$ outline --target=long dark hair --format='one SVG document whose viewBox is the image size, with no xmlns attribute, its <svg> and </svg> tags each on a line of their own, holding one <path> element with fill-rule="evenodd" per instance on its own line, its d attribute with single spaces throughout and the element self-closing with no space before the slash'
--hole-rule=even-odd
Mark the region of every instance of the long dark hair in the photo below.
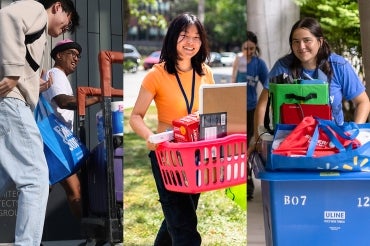
<svg viewBox="0 0 370 246">
<path fill-rule="evenodd" d="M 161 51 L 160 62 L 165 62 L 165 68 L 167 72 L 171 74 L 175 74 L 176 70 L 177 60 L 180 59 L 177 50 L 177 44 L 180 33 L 186 30 L 189 25 L 195 25 L 197 28 L 201 42 L 201 47 L 197 54 L 193 57 L 191 59 L 192 66 L 199 75 L 204 75 L 202 65 L 209 56 L 209 49 L 208 42 L 206 36 L 206 32 L 203 26 L 199 20 L 196 16 L 190 13 L 184 13 L 179 15 L 174 19 L 173 19 L 168 28 L 167 34 L 164 38 L 162 49 Z"/>
<path fill-rule="evenodd" d="M 259 56 L 260 54 L 260 49 L 258 45 L 258 40 L 256 35 L 254 35 L 256 34 L 250 31 L 247 31 L 247 36 L 246 34 L 247 38 L 246 41 L 250 41 L 254 43 L 256 46 L 256 55 Z"/>
<path fill-rule="evenodd" d="M 290 67 L 294 78 L 299 78 L 302 68 L 301 61 L 294 55 L 292 47 L 292 37 L 295 30 L 299 28 L 303 28 L 307 30 L 317 38 L 322 40 L 322 44 L 318 51 L 317 56 L 316 66 L 324 72 L 327 76 L 329 81 L 332 76 L 332 70 L 328 60 L 331 53 L 331 50 L 328 42 L 324 37 L 322 29 L 319 23 L 316 19 L 310 17 L 306 17 L 296 22 L 293 26 L 290 33 L 289 40 L 290 47 L 294 58 L 292 63 Z"/>
</svg>

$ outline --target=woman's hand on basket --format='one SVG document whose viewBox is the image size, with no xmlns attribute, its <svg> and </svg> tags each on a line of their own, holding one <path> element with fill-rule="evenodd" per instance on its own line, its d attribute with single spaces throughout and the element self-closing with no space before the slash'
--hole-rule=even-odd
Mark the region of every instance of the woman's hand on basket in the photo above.
<svg viewBox="0 0 370 246">
<path fill-rule="evenodd" d="M 158 145 L 157 143 L 151 143 L 153 142 L 149 141 L 149 137 L 146 141 L 147 148 L 152 151 L 155 151 Z"/>
</svg>

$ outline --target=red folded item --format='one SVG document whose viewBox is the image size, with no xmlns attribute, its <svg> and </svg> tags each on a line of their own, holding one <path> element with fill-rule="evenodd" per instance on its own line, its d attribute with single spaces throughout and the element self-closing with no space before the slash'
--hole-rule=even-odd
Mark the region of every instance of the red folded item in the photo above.
<svg viewBox="0 0 370 246">
<path fill-rule="evenodd" d="M 276 149 L 272 151 L 275 154 L 289 156 L 304 156 L 308 155 L 309 149 L 311 142 L 314 144 L 314 149 L 313 156 L 317 157 L 339 153 L 340 150 L 338 146 L 349 149 L 355 149 L 362 145 L 354 136 L 350 137 L 349 132 L 344 131 L 343 128 L 337 127 L 336 129 L 324 121 L 317 120 L 311 116 L 309 117 L 305 117 L 289 134 L 279 145 Z M 314 134 L 316 127 L 318 127 L 318 135 L 315 139 Z M 342 135 L 347 135 L 348 139 L 341 136 L 339 131 L 341 131 Z M 335 138 L 337 141 L 337 145 L 333 142 Z M 331 131 L 331 135 L 327 133 Z M 327 132 L 323 129 L 326 128 Z"/>
<path fill-rule="evenodd" d="M 324 105 L 304 104 L 282 104 L 281 108 L 280 117 L 281 117 L 280 122 L 284 124 L 299 124 L 305 116 L 315 116 L 319 118 L 324 119 L 331 120 L 332 118 L 331 109 L 329 105 Z"/>
</svg>

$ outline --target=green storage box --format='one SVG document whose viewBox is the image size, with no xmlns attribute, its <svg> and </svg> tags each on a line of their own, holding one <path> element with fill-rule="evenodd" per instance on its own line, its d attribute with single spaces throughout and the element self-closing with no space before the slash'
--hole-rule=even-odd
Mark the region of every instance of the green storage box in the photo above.
<svg viewBox="0 0 370 246">
<path fill-rule="evenodd" d="M 283 84 L 269 83 L 269 92 L 271 97 L 271 101 L 273 116 L 273 121 L 274 125 L 280 122 L 280 109 L 282 104 L 285 103 L 292 104 L 296 103 L 305 104 L 310 104 L 325 105 L 329 104 L 329 94 L 328 83 L 320 84 Z"/>
</svg>

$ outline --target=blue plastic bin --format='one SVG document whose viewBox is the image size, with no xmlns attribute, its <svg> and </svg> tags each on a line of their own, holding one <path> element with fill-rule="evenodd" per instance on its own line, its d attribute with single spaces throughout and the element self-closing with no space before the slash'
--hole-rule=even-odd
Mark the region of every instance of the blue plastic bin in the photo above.
<svg viewBox="0 0 370 246">
<path fill-rule="evenodd" d="M 256 177 L 261 180 L 262 191 L 266 245 L 283 246 L 346 246 L 350 245 L 363 246 L 370 246 L 370 172 L 348 172 L 344 173 L 336 172 L 275 172 L 265 171 L 263 165 L 253 166 Z"/>
</svg>

